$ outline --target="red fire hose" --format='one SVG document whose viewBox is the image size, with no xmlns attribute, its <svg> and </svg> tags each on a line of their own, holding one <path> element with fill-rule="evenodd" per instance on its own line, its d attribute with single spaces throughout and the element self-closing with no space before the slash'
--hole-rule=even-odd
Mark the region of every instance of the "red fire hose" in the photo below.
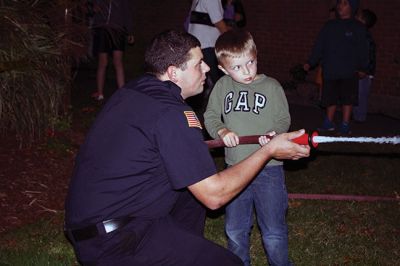
<svg viewBox="0 0 400 266">
<path fill-rule="evenodd" d="M 310 134 L 306 133 L 297 138 L 293 139 L 292 141 L 298 144 L 305 145 L 311 145 L 309 146 L 315 148 L 319 145 L 313 141 L 313 137 L 318 135 L 318 132 L 315 131 L 311 133 Z M 239 143 L 240 145 L 245 144 L 257 144 L 259 143 L 258 138 L 263 135 L 250 135 L 246 136 L 243 136 L 239 137 Z M 216 139 L 214 140 L 209 140 L 205 141 L 208 146 L 208 148 L 212 148 L 225 147 L 225 145 L 222 139 Z M 272 138 L 271 136 L 265 135 L 268 138 Z"/>
</svg>

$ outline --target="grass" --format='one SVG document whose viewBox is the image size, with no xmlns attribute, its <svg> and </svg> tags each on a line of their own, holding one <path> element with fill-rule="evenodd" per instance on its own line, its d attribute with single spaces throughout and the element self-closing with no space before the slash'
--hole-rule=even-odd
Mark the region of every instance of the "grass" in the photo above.
<svg viewBox="0 0 400 266">
<path fill-rule="evenodd" d="M 67 240 L 65 238 L 62 231 L 63 216 L 59 214 L 50 220 L 42 220 L 35 223 L 2 235 L 0 239 L 0 265 L 3 266 L 10 265 L 14 266 L 43 265 L 78 265 L 75 259 L 73 251 Z"/>
<path fill-rule="evenodd" d="M 290 258 L 297 265 L 398 265 L 400 258 L 400 201 L 386 202 L 326 201 L 318 200 L 297 200 L 291 199 L 289 203 L 288 219 L 289 231 Z M 387 196 L 397 196 L 400 190 L 399 173 L 399 150 L 397 146 L 381 145 L 320 145 L 319 149 L 308 159 L 286 164 L 287 185 L 289 193 L 344 194 Z M 44 220 L 0 236 L 0 265 L 77 265 L 72 249 L 62 234 L 62 213 L 51 220 Z M 226 247 L 226 240 L 223 228 L 223 211 L 210 213 L 206 223 L 206 238 Z M 251 255 L 254 266 L 267 265 L 258 229 L 255 224 L 251 238 Z M 216 164 L 222 169 L 223 157 L 215 157 Z"/>
</svg>

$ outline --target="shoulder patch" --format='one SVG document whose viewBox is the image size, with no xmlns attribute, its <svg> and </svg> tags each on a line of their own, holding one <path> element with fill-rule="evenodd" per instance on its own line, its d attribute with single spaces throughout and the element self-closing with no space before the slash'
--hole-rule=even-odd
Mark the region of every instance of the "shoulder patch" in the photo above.
<svg viewBox="0 0 400 266">
<path fill-rule="evenodd" d="M 194 111 L 184 111 L 184 114 L 187 120 L 189 128 L 190 127 L 196 127 L 202 129 L 201 123 L 200 122 Z"/>
</svg>

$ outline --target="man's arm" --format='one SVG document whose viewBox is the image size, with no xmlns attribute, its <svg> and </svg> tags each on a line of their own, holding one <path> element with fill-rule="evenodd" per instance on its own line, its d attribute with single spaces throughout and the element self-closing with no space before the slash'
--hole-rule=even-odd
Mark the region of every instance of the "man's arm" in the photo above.
<svg viewBox="0 0 400 266">
<path fill-rule="evenodd" d="M 290 140 L 304 134 L 304 130 L 300 130 L 295 132 L 281 134 L 275 137 L 267 144 L 239 163 L 220 172 L 192 185 L 188 187 L 195 197 L 207 207 L 211 209 L 217 209 L 224 205 L 247 186 L 253 179 L 260 170 L 264 167 L 266 162 L 272 158 L 281 159 L 290 159 L 295 160 L 309 156 L 310 148 L 309 146 L 298 145 Z"/>
</svg>

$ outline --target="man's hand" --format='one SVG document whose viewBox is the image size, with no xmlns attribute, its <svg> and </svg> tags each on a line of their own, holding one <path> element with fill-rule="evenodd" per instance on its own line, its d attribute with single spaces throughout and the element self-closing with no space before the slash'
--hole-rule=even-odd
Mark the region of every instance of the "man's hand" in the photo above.
<svg viewBox="0 0 400 266">
<path fill-rule="evenodd" d="M 224 128 L 220 130 L 219 129 L 218 134 L 223 141 L 226 147 L 234 147 L 238 145 L 239 145 L 239 136 L 234 132 L 226 128 Z"/>
<path fill-rule="evenodd" d="M 266 149 L 270 156 L 276 159 L 288 159 L 297 160 L 304 157 L 308 157 L 310 153 L 310 145 L 300 145 L 293 142 L 291 140 L 300 136 L 305 133 L 304 129 L 296 131 L 287 133 L 280 134 L 271 139 L 268 144 L 262 147 L 262 149 Z"/>
</svg>

